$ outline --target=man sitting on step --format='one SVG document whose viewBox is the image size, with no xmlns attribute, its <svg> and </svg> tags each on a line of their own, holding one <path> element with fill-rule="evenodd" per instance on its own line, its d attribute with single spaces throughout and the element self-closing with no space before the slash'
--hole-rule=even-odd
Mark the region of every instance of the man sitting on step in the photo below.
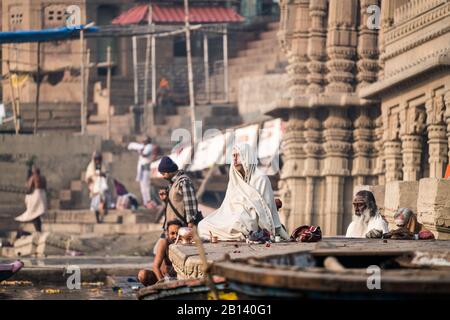
<svg viewBox="0 0 450 320">
<path fill-rule="evenodd" d="M 161 280 L 166 279 L 170 280 L 170 279 L 178 277 L 176 273 L 169 258 L 168 251 L 170 245 L 174 243 L 177 237 L 178 231 L 182 224 L 179 220 L 172 220 L 167 223 L 167 229 L 165 233 L 165 237 L 160 238 L 155 246 L 154 252 L 155 256 L 153 264 L 152 270 L 140 270 L 138 274 L 138 279 L 144 286 L 148 286 L 152 285 Z"/>
<path fill-rule="evenodd" d="M 363 238 L 382 238 L 383 234 L 388 233 L 388 225 L 383 216 L 379 213 L 373 193 L 366 190 L 360 190 L 355 196 L 353 203 L 355 213 L 346 233 L 346 237 Z"/>
</svg>

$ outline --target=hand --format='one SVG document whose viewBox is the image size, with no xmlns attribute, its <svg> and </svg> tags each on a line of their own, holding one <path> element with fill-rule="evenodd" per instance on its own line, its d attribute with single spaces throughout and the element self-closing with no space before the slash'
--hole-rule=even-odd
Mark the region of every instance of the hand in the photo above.
<svg viewBox="0 0 450 320">
<path fill-rule="evenodd" d="M 382 238 L 383 234 L 382 230 L 375 229 L 371 229 L 365 236 L 366 238 L 373 239 Z"/>
</svg>

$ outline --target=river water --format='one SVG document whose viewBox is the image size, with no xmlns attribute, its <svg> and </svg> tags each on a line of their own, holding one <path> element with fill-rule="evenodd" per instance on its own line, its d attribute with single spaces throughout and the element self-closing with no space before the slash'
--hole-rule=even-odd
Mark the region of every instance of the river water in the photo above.
<svg viewBox="0 0 450 320">
<path fill-rule="evenodd" d="M 22 258 L 25 265 L 15 276 L 0 284 L 0 300 L 135 300 L 137 289 L 143 287 L 136 280 L 136 270 L 144 268 L 151 268 L 153 257 L 130 257 L 126 256 L 112 257 L 55 257 L 42 258 Z M 62 271 L 68 266 L 80 266 L 81 272 L 81 289 L 69 289 L 65 283 L 67 276 L 62 277 Z M 50 280 L 42 284 L 42 277 L 32 269 L 49 269 L 55 281 Z M 90 270 L 90 280 L 83 279 L 84 270 Z M 10 263 L 15 259 L 0 258 L 0 263 Z M 107 279 L 103 270 L 109 270 Z"/>
</svg>

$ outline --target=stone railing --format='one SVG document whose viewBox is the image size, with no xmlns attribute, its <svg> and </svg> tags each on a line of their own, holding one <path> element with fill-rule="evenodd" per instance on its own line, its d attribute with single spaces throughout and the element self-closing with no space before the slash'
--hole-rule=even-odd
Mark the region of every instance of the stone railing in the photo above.
<svg viewBox="0 0 450 320">
<path fill-rule="evenodd" d="M 442 4 L 447 2 L 447 0 L 410 0 L 409 2 L 401 6 L 395 10 L 394 15 L 394 24 L 397 25 L 409 20 L 422 14 Z"/>
</svg>

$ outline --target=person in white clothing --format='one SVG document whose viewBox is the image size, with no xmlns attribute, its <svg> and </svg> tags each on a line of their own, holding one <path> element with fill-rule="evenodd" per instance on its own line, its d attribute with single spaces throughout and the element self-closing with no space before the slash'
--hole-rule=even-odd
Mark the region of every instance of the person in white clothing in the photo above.
<svg viewBox="0 0 450 320">
<path fill-rule="evenodd" d="M 346 234 L 346 237 L 361 238 L 382 238 L 383 234 L 388 233 L 388 224 L 384 218 L 379 212 L 376 203 L 375 198 L 372 192 L 365 190 L 360 190 L 355 196 L 353 203 L 355 213 L 352 221 L 348 227 Z"/>
<path fill-rule="evenodd" d="M 143 147 L 139 152 L 140 152 L 137 168 L 137 172 L 136 181 L 140 183 L 140 189 L 142 197 L 142 201 L 143 206 L 147 206 L 151 200 L 151 194 L 150 171 L 150 165 L 153 160 L 153 148 L 152 139 L 149 137 L 147 137 L 144 142 Z"/>
<path fill-rule="evenodd" d="M 233 147 L 233 163 L 230 167 L 229 174 L 229 182 L 224 200 L 221 207 L 203 219 L 198 226 L 199 236 L 205 239 L 209 239 L 211 235 L 217 236 L 219 240 L 245 240 L 250 234 L 250 232 L 256 232 L 261 229 L 266 229 L 273 236 L 279 235 L 283 239 L 288 240 L 289 236 L 280 221 L 271 184 L 269 178 L 261 171 L 257 167 L 257 159 L 255 151 L 247 144 L 243 143 Z"/>
</svg>

